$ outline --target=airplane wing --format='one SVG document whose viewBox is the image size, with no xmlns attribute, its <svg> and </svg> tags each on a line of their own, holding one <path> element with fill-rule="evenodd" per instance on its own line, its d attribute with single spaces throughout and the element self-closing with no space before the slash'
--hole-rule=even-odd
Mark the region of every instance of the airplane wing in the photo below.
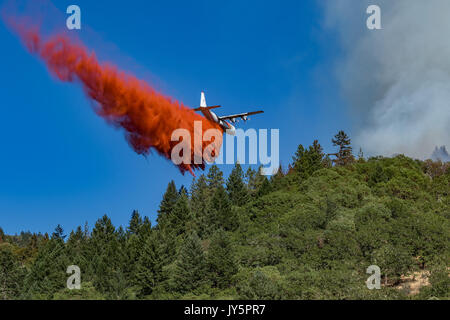
<svg viewBox="0 0 450 320">
<path fill-rule="evenodd" d="M 251 115 L 263 113 L 265 111 L 253 111 L 255 112 L 250 112 L 237 114 L 225 116 L 219 116 L 218 118 L 221 120 L 230 120 L 234 122 L 235 119 L 238 118 L 242 118 L 244 121 L 248 119 L 246 118 Z"/>
</svg>

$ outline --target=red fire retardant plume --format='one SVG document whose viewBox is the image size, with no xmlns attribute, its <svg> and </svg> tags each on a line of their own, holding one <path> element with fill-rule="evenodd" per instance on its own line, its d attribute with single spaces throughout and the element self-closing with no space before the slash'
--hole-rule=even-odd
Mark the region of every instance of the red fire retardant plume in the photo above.
<svg viewBox="0 0 450 320">
<path fill-rule="evenodd" d="M 62 81 L 81 83 L 86 95 L 93 100 L 96 113 L 114 126 L 125 130 L 126 139 L 136 153 L 146 155 L 153 149 L 163 156 L 171 160 L 171 150 L 179 141 L 171 141 L 171 136 L 173 131 L 180 128 L 187 129 L 191 136 L 191 164 L 181 164 L 177 166 L 183 174 L 187 171 L 193 173 L 194 169 L 204 169 L 206 163 L 194 164 L 194 152 L 203 152 L 198 148 L 194 148 L 194 121 L 202 121 L 202 129 L 201 136 L 208 129 L 221 129 L 218 125 L 208 120 L 175 100 L 156 92 L 150 85 L 129 74 L 120 71 L 114 66 L 108 63 L 99 63 L 94 53 L 89 53 L 83 45 L 74 43 L 71 39 L 63 34 L 53 36 L 44 40 L 37 29 L 14 24 L 13 28 L 20 36 L 31 53 L 38 55 L 46 64 L 51 72 Z M 219 150 L 222 143 L 222 137 L 214 142 L 215 149 Z M 212 142 L 206 140 L 202 145 L 202 150 Z"/>
</svg>

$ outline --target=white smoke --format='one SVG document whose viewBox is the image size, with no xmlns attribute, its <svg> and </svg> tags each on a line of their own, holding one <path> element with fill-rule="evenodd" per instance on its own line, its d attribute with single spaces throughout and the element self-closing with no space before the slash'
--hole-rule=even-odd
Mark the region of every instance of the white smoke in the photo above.
<svg viewBox="0 0 450 320">
<path fill-rule="evenodd" d="M 447 151 L 445 146 L 441 146 L 440 148 L 436 147 L 431 156 L 431 159 L 435 161 L 450 162 L 450 156 Z"/>
<path fill-rule="evenodd" d="M 450 145 L 450 0 L 387 0 L 335 0 L 324 2 L 326 26 L 338 34 L 344 57 L 338 64 L 338 75 L 343 95 L 351 108 L 355 120 L 356 134 L 353 141 L 356 146 L 361 146 L 366 153 L 374 155 L 390 155 L 399 153 L 418 158 L 428 158 L 436 145 Z M 366 20 L 369 16 L 365 9 L 372 4 L 377 4 L 381 9 L 381 22 L 382 30 L 367 30 Z"/>
</svg>

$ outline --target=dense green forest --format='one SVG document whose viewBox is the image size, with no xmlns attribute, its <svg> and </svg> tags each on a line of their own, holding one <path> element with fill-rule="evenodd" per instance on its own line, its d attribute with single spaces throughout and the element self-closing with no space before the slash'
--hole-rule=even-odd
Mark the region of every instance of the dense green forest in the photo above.
<svg viewBox="0 0 450 320">
<path fill-rule="evenodd" d="M 153 227 L 149 219 L 133 210 L 128 226 L 116 228 L 106 214 L 91 228 L 86 224 L 66 235 L 59 224 L 52 235 L 23 232 L 19 235 L 5 235 L 0 227 L 0 299 L 414 299 L 449 299 L 450 183 L 450 163 L 414 160 L 401 155 L 390 158 L 380 157 L 365 158 L 361 151 L 354 158 L 349 137 L 341 131 L 332 140 L 337 149 L 337 153 L 326 155 L 317 141 L 307 148 L 300 145 L 288 168 L 281 169 L 269 179 L 253 168 L 244 171 L 238 163 L 226 179 L 216 165 L 210 166 L 208 174 L 197 176 L 188 190 L 170 182 L 159 206 L 157 222 Z M 68 265 L 78 265 L 81 271 L 81 289 L 69 290 L 66 286 Z M 367 269 L 372 264 L 381 268 L 381 290 L 366 288 Z M 425 277 L 425 284 L 416 292 L 404 284 L 406 277 L 414 278 Z"/>
</svg>

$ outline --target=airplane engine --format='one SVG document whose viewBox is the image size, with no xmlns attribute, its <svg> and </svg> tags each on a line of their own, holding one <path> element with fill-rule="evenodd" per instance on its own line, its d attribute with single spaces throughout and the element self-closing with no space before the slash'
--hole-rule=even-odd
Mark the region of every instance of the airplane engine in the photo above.
<svg viewBox="0 0 450 320">
<path fill-rule="evenodd" d="M 248 117 L 247 116 L 243 116 L 242 119 L 243 121 L 247 121 L 248 119 Z"/>
<path fill-rule="evenodd" d="M 229 128 L 226 131 L 227 134 L 235 136 L 233 135 L 236 135 L 236 128 L 234 126 L 230 125 L 229 124 Z"/>
</svg>

